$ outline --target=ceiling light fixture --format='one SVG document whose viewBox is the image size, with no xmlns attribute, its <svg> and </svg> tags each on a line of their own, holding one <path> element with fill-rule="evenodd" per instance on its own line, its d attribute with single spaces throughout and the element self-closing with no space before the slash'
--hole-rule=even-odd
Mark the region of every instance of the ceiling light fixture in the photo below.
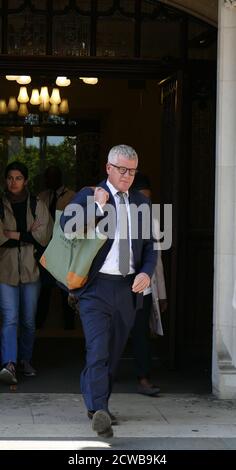
<svg viewBox="0 0 236 470">
<path fill-rule="evenodd" d="M 48 87 L 46 86 L 42 86 L 40 92 L 40 97 L 41 103 L 49 103 L 50 98 L 48 90 Z"/>
<path fill-rule="evenodd" d="M 49 101 L 50 101 L 51 104 L 57 104 L 57 105 L 61 103 L 61 101 L 60 92 L 58 88 L 53 88 L 51 96 Z"/>
<path fill-rule="evenodd" d="M 62 100 L 59 107 L 59 112 L 62 114 L 68 114 L 69 112 L 68 100 L 66 99 L 62 99 Z"/>
<path fill-rule="evenodd" d="M 13 96 L 12 95 L 9 99 L 8 106 L 8 111 L 10 112 L 14 112 L 18 111 L 18 107 L 16 98 Z"/>
<path fill-rule="evenodd" d="M 68 99 L 61 99 L 59 88 L 52 88 L 52 92 L 49 94 L 48 86 L 42 86 L 41 89 L 37 88 L 31 88 L 31 86 L 29 91 L 27 86 L 20 86 L 17 98 L 14 96 L 10 96 L 7 104 L 5 99 L 0 100 L 0 114 L 4 114 L 18 112 L 18 115 L 22 117 L 26 116 L 30 113 L 35 113 L 35 109 L 34 112 L 27 108 L 26 103 L 30 102 L 31 105 L 35 106 L 39 106 L 39 111 L 44 113 L 47 112 L 51 115 L 68 114 L 69 110 Z M 17 80 L 18 83 L 26 83 L 31 81 L 31 76 L 6 76 L 6 79 L 10 77 L 11 80 Z M 57 83 L 61 86 L 67 86 L 72 82 L 66 77 L 57 77 Z M 52 83 L 50 86 L 50 91 L 51 89 Z"/>
<path fill-rule="evenodd" d="M 70 85 L 71 83 L 70 79 L 69 79 L 66 77 L 62 76 L 58 76 L 56 80 L 56 85 L 58 86 L 65 87 Z"/>
<path fill-rule="evenodd" d="M 29 101 L 29 97 L 27 92 L 27 88 L 24 86 L 22 87 L 20 87 L 20 89 L 19 94 L 17 99 L 19 103 L 27 103 Z"/>
<path fill-rule="evenodd" d="M 55 115 L 59 115 L 59 108 L 58 104 L 54 103 L 52 103 L 49 110 L 49 114 L 52 115 L 52 114 Z"/>
<path fill-rule="evenodd" d="M 25 103 L 21 103 L 19 107 L 18 114 L 19 116 L 24 117 L 28 115 L 29 113 L 27 106 Z"/>
<path fill-rule="evenodd" d="M 37 89 L 32 89 L 31 97 L 30 99 L 30 103 L 33 105 L 38 105 L 42 102 L 41 101 L 39 93 L 39 90 Z"/>
<path fill-rule="evenodd" d="M 9 81 L 14 81 L 18 79 L 18 76 L 12 75 L 6 75 L 5 78 Z"/>
<path fill-rule="evenodd" d="M 8 110 L 7 109 L 6 101 L 1 99 L 0 102 L 0 114 L 7 114 Z"/>
<path fill-rule="evenodd" d="M 30 83 L 31 81 L 31 77 L 29 76 L 18 76 L 16 80 L 18 84 L 20 84 L 25 85 Z"/>
<path fill-rule="evenodd" d="M 45 112 L 49 111 L 50 107 L 50 105 L 49 101 L 47 102 L 42 102 L 39 107 L 39 111 L 44 112 Z"/>
<path fill-rule="evenodd" d="M 85 84 L 94 85 L 98 83 L 98 78 L 94 77 L 79 77 Z"/>
</svg>

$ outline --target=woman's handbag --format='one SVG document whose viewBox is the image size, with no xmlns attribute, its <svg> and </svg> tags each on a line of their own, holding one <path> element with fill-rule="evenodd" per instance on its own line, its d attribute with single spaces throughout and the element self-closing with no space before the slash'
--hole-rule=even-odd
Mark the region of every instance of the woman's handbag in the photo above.
<svg viewBox="0 0 236 470">
<path fill-rule="evenodd" d="M 57 210 L 55 220 L 52 239 L 40 259 L 41 265 L 58 281 L 67 287 L 67 289 L 71 290 L 83 287 L 87 280 L 89 271 L 94 258 L 106 241 L 106 237 L 101 238 L 101 235 L 98 236 L 93 229 L 93 233 L 87 232 L 86 238 L 80 239 L 76 238 L 70 239 L 66 238 L 60 224 L 60 219 L 62 211 Z"/>
</svg>

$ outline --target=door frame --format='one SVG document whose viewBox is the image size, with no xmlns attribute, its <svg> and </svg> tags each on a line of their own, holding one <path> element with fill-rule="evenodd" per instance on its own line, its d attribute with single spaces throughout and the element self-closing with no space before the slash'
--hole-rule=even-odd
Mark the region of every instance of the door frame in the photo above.
<svg viewBox="0 0 236 470">
<path fill-rule="evenodd" d="M 162 61 L 146 59 L 129 59 L 77 57 L 31 56 L 18 56 L 0 55 L 0 63 L 2 74 L 31 74 L 49 76 L 64 75 L 69 76 L 95 76 L 105 78 L 120 78 L 137 80 L 142 79 L 157 79 L 158 83 L 161 80 L 174 75 L 179 76 L 181 74 L 186 78 L 193 68 L 203 67 L 206 75 L 208 74 L 208 70 L 212 70 L 212 64 L 196 60 L 192 63 L 187 63 L 180 60 Z M 172 316 L 173 324 L 170 329 L 168 360 L 170 366 L 174 367 L 175 363 L 176 349 L 176 341 L 177 333 L 175 327 L 176 323 L 174 311 L 176 302 L 172 299 Z M 178 248 L 178 231 L 176 228 L 174 239 L 176 246 L 176 253 L 171 262 L 171 268 L 174 272 L 173 279 L 174 284 L 171 287 L 171 295 L 174 299 L 177 288 Z M 185 148 L 185 154 L 188 145 L 184 140 L 183 135 L 187 135 L 188 125 L 186 117 L 178 123 L 178 133 L 177 140 L 179 149 Z M 178 194 L 178 184 L 179 178 L 176 172 L 175 177 L 175 187 L 176 197 Z M 177 223 L 180 210 L 178 203 L 175 218 Z M 175 163 L 178 161 L 175 155 Z M 174 167 L 176 171 L 176 163 Z M 185 96 L 185 103 L 187 101 Z"/>
</svg>

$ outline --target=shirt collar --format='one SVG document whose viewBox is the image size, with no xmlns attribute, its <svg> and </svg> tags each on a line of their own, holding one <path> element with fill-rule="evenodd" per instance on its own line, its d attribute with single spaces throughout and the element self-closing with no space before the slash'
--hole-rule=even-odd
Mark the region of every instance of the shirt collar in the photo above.
<svg viewBox="0 0 236 470">
<path fill-rule="evenodd" d="M 107 178 L 106 185 L 107 185 L 109 189 L 112 194 L 113 197 L 115 197 L 115 196 L 119 191 L 112 185 L 108 179 Z M 123 192 L 127 195 L 128 198 L 129 196 L 129 191 L 128 191 Z"/>
</svg>

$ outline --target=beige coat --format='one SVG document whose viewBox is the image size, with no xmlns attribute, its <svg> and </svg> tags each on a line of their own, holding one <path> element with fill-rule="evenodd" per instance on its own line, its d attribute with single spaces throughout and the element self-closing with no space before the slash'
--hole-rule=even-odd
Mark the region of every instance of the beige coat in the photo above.
<svg viewBox="0 0 236 470">
<path fill-rule="evenodd" d="M 3 195 L 2 199 L 4 208 L 4 220 L 0 220 L 0 283 L 5 283 L 13 286 L 17 286 L 21 283 L 36 282 L 39 278 L 39 268 L 34 256 L 34 245 L 23 242 L 20 242 L 20 247 L 16 247 L 10 248 L 2 246 L 8 239 L 4 235 L 3 230 L 17 231 L 16 220 L 13 213 L 11 205 L 7 198 Z M 51 237 L 53 225 L 52 219 L 46 206 L 42 201 L 38 200 L 35 211 L 37 220 L 39 220 L 41 224 L 36 230 L 32 232 L 32 235 L 39 244 L 46 247 Z M 29 231 L 34 221 L 34 219 L 30 207 L 30 199 L 28 196 L 27 207 L 27 214 L 26 218 L 27 222 L 27 230 Z"/>
<path fill-rule="evenodd" d="M 159 302 L 159 299 L 166 299 L 167 297 L 166 292 L 164 272 L 161 253 L 161 248 L 158 252 L 158 258 L 157 262 L 151 281 L 152 305 L 152 309 L 150 317 L 150 327 L 153 333 L 163 336 L 163 331 L 161 317 Z M 153 227 L 154 231 L 154 235 L 159 241 L 159 224 L 157 220 L 154 220 Z"/>
<path fill-rule="evenodd" d="M 64 186 L 62 186 L 56 191 L 57 193 L 57 198 L 56 209 L 59 210 L 64 210 L 67 205 L 68 205 L 75 194 L 75 192 L 71 190 Z M 53 191 L 49 189 L 42 191 L 38 196 L 41 200 L 45 202 L 46 206 L 49 208 L 51 202 L 53 197 Z"/>
<path fill-rule="evenodd" d="M 161 250 L 158 253 L 158 259 L 156 267 L 151 280 L 152 305 L 152 310 L 150 318 L 150 326 L 153 333 L 163 336 L 163 331 L 161 317 L 159 302 L 159 299 L 166 299 L 166 292 L 164 274 L 162 259 L 161 254 Z"/>
</svg>

